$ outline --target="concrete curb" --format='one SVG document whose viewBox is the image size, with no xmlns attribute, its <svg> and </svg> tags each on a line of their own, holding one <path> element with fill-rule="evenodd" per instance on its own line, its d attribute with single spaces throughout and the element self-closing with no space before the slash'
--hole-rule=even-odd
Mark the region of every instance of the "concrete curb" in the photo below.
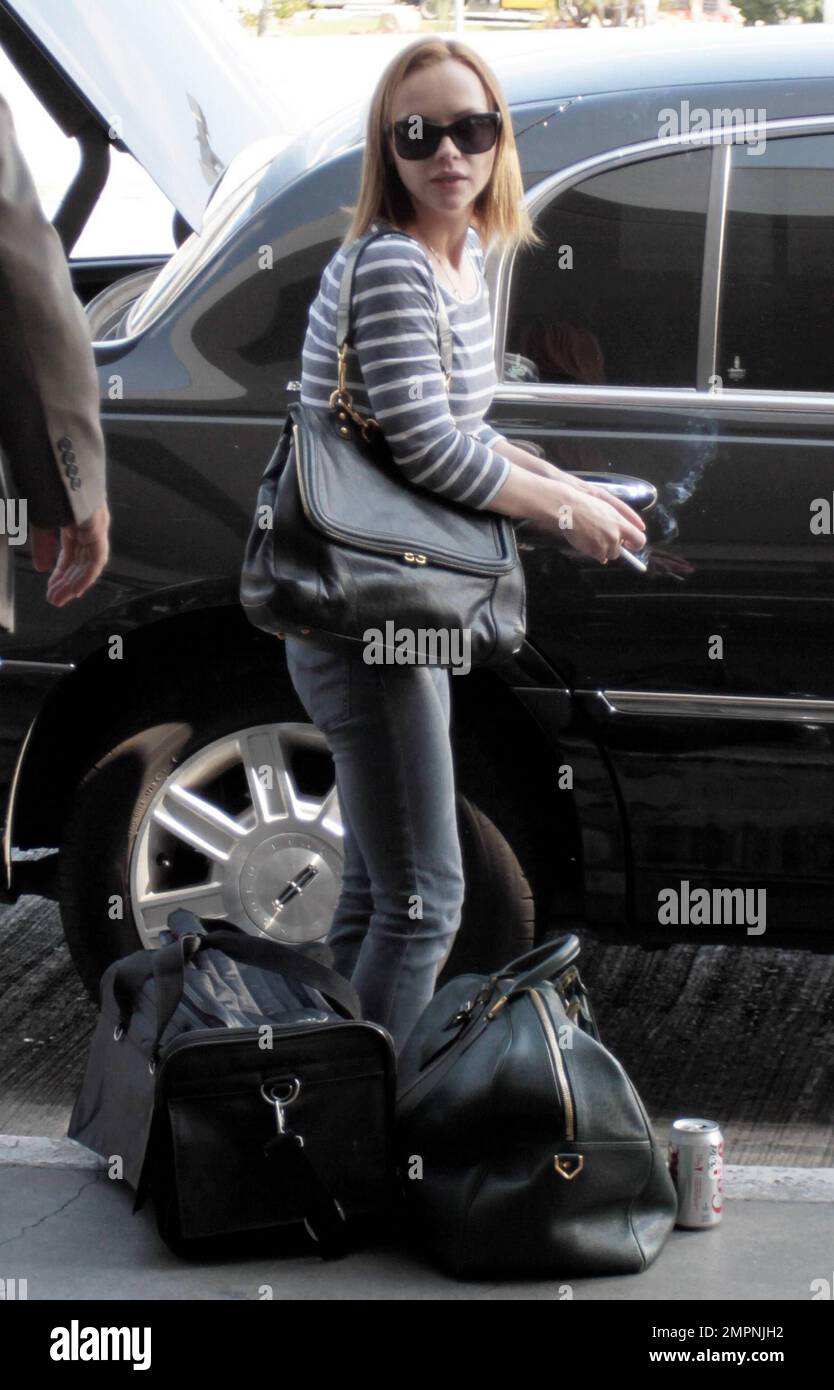
<svg viewBox="0 0 834 1390">
<path fill-rule="evenodd" d="M 729 1198 L 747 1200 L 795 1201 L 811 1202 L 834 1202 L 834 1168 L 773 1167 L 752 1165 L 727 1165 L 725 1172 L 724 1191 Z"/>
<path fill-rule="evenodd" d="M 0 1166 L 70 1167 L 80 1169 L 106 1168 L 105 1160 L 85 1147 L 70 1139 L 33 1136 L 0 1135 Z"/>
<path fill-rule="evenodd" d="M 726 1165 L 724 1191 L 726 1197 L 735 1200 L 756 1200 L 834 1203 L 834 1168 L 775 1167 L 748 1165 Z M 105 1169 L 106 1161 L 85 1147 L 68 1138 L 55 1139 L 47 1137 L 0 1135 L 0 1166 L 69 1167 L 79 1169 Z"/>
</svg>

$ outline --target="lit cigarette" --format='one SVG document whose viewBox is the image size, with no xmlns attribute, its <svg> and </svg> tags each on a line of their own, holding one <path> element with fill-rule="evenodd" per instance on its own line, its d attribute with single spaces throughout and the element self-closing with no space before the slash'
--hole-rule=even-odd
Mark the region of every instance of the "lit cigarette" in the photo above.
<svg viewBox="0 0 834 1390">
<path fill-rule="evenodd" d="M 642 572 L 646 572 L 647 568 L 647 564 L 639 558 L 631 551 L 627 548 L 621 545 L 621 549 L 617 558 L 621 558 L 626 560 L 635 568 Z"/>
</svg>

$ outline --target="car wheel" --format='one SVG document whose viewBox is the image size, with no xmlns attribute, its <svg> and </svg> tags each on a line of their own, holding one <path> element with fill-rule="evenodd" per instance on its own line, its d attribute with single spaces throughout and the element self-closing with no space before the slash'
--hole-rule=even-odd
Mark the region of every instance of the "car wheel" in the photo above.
<svg viewBox="0 0 834 1390">
<path fill-rule="evenodd" d="M 193 687 L 123 719 L 80 782 L 66 824 L 59 862 L 59 899 L 65 935 L 74 964 L 92 997 L 97 1000 L 100 976 L 112 961 L 143 947 L 155 948 L 172 909 L 183 906 L 206 918 L 227 920 L 247 931 L 291 944 L 323 939 L 329 926 L 341 886 L 341 821 L 331 756 L 323 735 L 308 721 L 275 719 L 286 700 L 284 686 L 258 672 L 220 689 Z M 460 794 L 458 814 L 467 890 L 461 925 L 441 974 L 491 970 L 533 945 L 532 894 L 508 843 L 488 818 Z M 316 873 L 302 893 L 286 894 L 287 884 L 313 862 Z"/>
</svg>

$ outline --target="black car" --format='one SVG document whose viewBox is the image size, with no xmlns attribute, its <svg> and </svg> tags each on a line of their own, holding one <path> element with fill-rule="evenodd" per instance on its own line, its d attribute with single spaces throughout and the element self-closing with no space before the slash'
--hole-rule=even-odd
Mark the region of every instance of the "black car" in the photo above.
<svg viewBox="0 0 834 1390">
<path fill-rule="evenodd" d="M 598 934 L 653 945 L 683 940 L 831 948 L 834 874 L 834 367 L 834 47 L 824 28 L 809 26 L 714 33 L 560 34 L 558 44 L 496 68 L 510 103 L 528 203 L 545 245 L 487 261 L 501 381 L 489 419 L 505 435 L 570 470 L 602 479 L 647 515 L 646 573 L 620 562 L 604 567 L 525 521 L 516 523 L 528 586 L 528 641 L 514 662 L 451 681 L 467 891 L 463 925 L 444 973 L 494 966 L 532 938 L 579 919 Z M 168 132 L 164 186 L 177 207 L 177 251 L 165 264 L 71 263 L 90 321 L 100 375 L 112 523 L 112 561 L 94 589 L 59 611 L 44 602 L 45 580 L 18 554 L 18 630 L 1 643 L 5 900 L 30 891 L 57 897 L 74 960 L 92 990 L 107 962 L 141 944 L 153 947 L 173 905 L 292 942 L 320 938 L 328 928 L 341 874 L 341 825 L 328 748 L 299 705 L 285 671 L 282 643 L 249 626 L 238 602 L 239 569 L 260 478 L 297 391 L 306 314 L 358 191 L 365 114 L 361 107 L 293 136 L 257 127 L 257 93 L 249 88 L 249 129 L 223 129 L 224 81 L 215 46 L 206 45 L 203 79 L 166 90 L 183 129 Z M 108 60 L 109 27 L 91 25 L 83 60 L 67 75 L 66 51 L 30 0 L 2 0 L 1 41 L 40 98 L 88 142 L 88 167 L 105 157 L 112 110 L 101 110 L 102 73 L 117 81 L 123 65 Z M 102 182 L 78 179 L 63 225 L 81 228 Z M 275 898 L 315 855 L 320 873 L 276 921 Z M 118 139 L 136 149 L 152 109 L 139 101 Z M 188 5 L 166 3 L 158 23 L 173 26 Z M 97 34 L 97 81 L 82 83 Z M 239 148 L 218 155 L 217 131 Z"/>
</svg>

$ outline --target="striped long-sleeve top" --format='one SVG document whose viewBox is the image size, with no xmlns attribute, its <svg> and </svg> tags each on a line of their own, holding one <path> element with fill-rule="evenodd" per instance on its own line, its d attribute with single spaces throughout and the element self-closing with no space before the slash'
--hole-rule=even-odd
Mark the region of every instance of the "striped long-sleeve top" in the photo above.
<svg viewBox="0 0 834 1390">
<path fill-rule="evenodd" d="M 479 287 L 473 299 L 461 301 L 435 277 L 430 259 L 419 241 L 402 232 L 375 240 L 363 250 L 353 279 L 352 347 L 346 355 L 346 384 L 356 409 L 377 419 L 397 464 L 410 481 L 476 509 L 484 509 L 506 481 L 511 463 L 489 446 L 504 439 L 483 421 L 496 385 L 488 288 L 484 276 L 484 253 L 476 230 L 469 226 L 465 243 L 478 275 Z M 318 295 L 310 307 L 302 356 L 301 403 L 324 408 L 337 384 L 336 309 L 345 256 L 340 248 L 324 268 Z M 447 397 L 440 356 L 436 295 L 443 293 L 452 334 L 452 374 Z M 389 221 L 378 217 L 372 228 L 397 231 Z"/>
</svg>

